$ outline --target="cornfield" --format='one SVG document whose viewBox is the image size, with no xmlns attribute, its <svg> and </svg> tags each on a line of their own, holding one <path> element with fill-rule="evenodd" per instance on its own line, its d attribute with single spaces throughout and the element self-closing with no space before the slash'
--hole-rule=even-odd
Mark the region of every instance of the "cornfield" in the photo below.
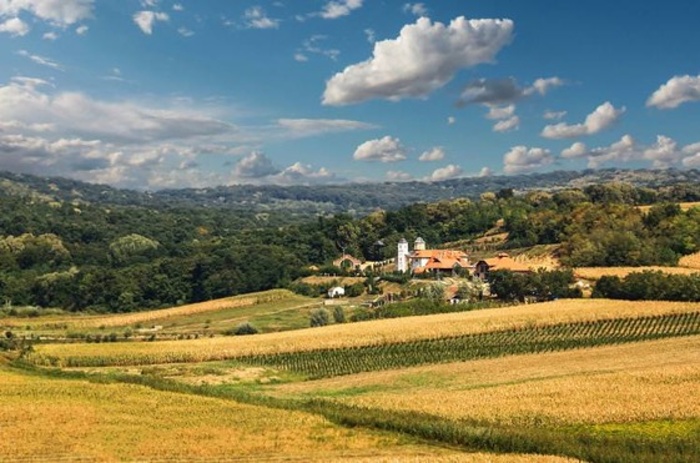
<svg viewBox="0 0 700 463">
<path fill-rule="evenodd" d="M 700 312 L 636 318 L 626 318 L 578 323 L 570 323 L 539 327 L 528 327 L 469 335 L 351 348 L 249 356 L 238 358 L 241 362 L 252 365 L 271 367 L 303 373 L 313 378 L 331 377 L 365 372 L 404 368 L 419 365 L 462 361 L 519 354 L 557 351 L 614 344 L 636 342 L 670 337 L 700 334 Z"/>
<path fill-rule="evenodd" d="M 678 266 L 684 267 L 695 270 L 700 271 L 700 252 L 692 254 L 681 257 L 678 264 Z"/>
<path fill-rule="evenodd" d="M 336 325 L 325 327 L 242 337 L 220 337 L 188 341 L 128 342 L 108 344 L 53 344 L 37 345 L 29 359 L 41 365 L 95 367 L 197 362 L 233 359 L 247 356 L 329 349 L 356 348 L 462 336 L 536 326 L 543 327 L 565 323 L 589 322 L 672 314 L 697 313 L 700 309 L 700 303 L 690 303 L 646 301 L 637 302 L 596 299 L 558 301 L 475 311 Z"/>
<path fill-rule="evenodd" d="M 403 438 L 356 429 L 344 429 L 321 417 L 298 411 L 273 409 L 241 404 L 232 401 L 159 391 L 139 386 L 120 384 L 99 384 L 73 380 L 51 379 L 8 372 L 0 369 L 0 423 L 12 424 L 0 426 L 0 461 L 8 463 L 38 461 L 66 462 L 91 461 L 225 462 L 230 461 L 387 461 L 479 462 L 560 463 L 573 460 L 548 456 L 466 454 L 452 450 L 409 443 Z"/>
</svg>

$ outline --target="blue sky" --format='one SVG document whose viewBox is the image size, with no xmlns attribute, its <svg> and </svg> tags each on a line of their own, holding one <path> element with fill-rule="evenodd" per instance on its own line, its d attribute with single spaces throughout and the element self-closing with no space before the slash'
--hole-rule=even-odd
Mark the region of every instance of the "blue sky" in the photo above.
<svg viewBox="0 0 700 463">
<path fill-rule="evenodd" d="M 372 181 L 440 180 L 458 177 L 611 167 L 698 168 L 700 161 L 700 3 L 691 0 L 637 1 L 486 0 L 417 2 L 366 0 L 247 1 L 235 0 L 0 0 L 0 169 L 44 175 L 56 175 L 138 189 L 197 187 L 242 183 L 287 185 Z"/>
</svg>

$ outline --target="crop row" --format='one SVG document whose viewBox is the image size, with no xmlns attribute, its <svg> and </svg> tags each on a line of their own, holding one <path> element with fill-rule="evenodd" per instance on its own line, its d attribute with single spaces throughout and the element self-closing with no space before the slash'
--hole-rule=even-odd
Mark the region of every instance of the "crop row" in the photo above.
<svg viewBox="0 0 700 463">
<path fill-rule="evenodd" d="M 303 373 L 312 378 L 330 377 L 372 371 L 377 371 L 429 364 L 498 357 L 509 355 L 546 352 L 633 342 L 672 337 L 700 334 L 700 312 L 632 318 L 626 318 L 519 328 L 452 337 L 447 337 L 378 345 L 273 354 L 252 355 L 240 358 L 242 362 L 253 365 L 266 366 Z"/>
</svg>

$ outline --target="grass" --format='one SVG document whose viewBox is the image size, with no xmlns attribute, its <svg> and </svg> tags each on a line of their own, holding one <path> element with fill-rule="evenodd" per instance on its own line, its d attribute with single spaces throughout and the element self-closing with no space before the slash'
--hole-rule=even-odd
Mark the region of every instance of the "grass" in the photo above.
<svg viewBox="0 0 700 463">
<path fill-rule="evenodd" d="M 137 313 L 117 315 L 89 316 L 69 316 L 29 318 L 0 318 L 0 327 L 16 331 L 22 334 L 59 340 L 66 338 L 79 339 L 88 336 L 105 336 L 115 332 L 119 340 L 124 340 L 124 333 L 130 332 L 132 338 L 147 337 L 154 333 L 159 338 L 170 339 L 189 336 L 205 337 L 214 334 L 220 334 L 242 322 L 248 321 L 262 332 L 295 329 L 308 326 L 309 310 L 313 307 L 319 305 L 320 301 L 297 295 L 285 290 L 274 290 L 167 309 Z"/>
<path fill-rule="evenodd" d="M 115 366 L 213 361 L 239 358 L 251 355 L 369 346 L 459 336 L 534 326 L 548 326 L 557 324 L 681 313 L 695 313 L 700 311 L 700 304 L 650 301 L 636 302 L 595 299 L 576 299 L 466 312 L 334 325 L 325 327 L 241 337 L 222 337 L 183 341 L 141 342 L 102 344 L 38 344 L 30 359 L 39 363 L 60 366 Z"/>
</svg>

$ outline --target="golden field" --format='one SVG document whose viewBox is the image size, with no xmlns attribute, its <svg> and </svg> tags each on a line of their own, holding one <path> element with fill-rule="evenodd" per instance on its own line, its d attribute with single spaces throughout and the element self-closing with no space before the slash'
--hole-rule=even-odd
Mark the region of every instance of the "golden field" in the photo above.
<svg viewBox="0 0 700 463">
<path fill-rule="evenodd" d="M 52 344 L 38 345 L 29 359 L 39 364 L 53 364 L 59 366 L 113 366 L 212 361 L 231 359 L 251 354 L 290 352 L 328 348 L 336 348 L 380 344 L 470 334 L 529 326 L 585 321 L 679 313 L 691 313 L 700 311 L 700 303 L 688 303 L 649 301 L 636 302 L 599 299 L 573 299 L 484 310 L 334 325 L 324 327 L 240 337 L 218 337 L 186 341 L 132 342 L 104 344 Z"/>
<path fill-rule="evenodd" d="M 529 462 L 556 463 L 570 461 L 562 458 L 508 455 L 467 454 L 410 443 L 403 439 L 380 433 L 338 427 L 320 417 L 300 412 L 276 410 L 241 404 L 225 400 L 150 390 L 144 387 L 124 384 L 98 384 L 74 380 L 50 379 L 16 373 L 0 369 L 0 462 L 77 461 L 269 461 L 335 461 L 352 462 L 373 461 L 502 462 Z"/>
<path fill-rule="evenodd" d="M 287 397 L 323 396 L 347 403 L 382 409 L 419 411 L 454 419 L 470 419 L 500 425 L 534 426 L 544 424 L 557 426 L 576 424 L 629 423 L 665 420 L 700 419 L 700 403 L 697 399 L 700 382 L 700 336 L 561 352 L 417 367 L 391 371 L 366 373 L 338 378 L 270 387 L 266 392 Z"/>
<path fill-rule="evenodd" d="M 700 271 L 700 252 L 692 254 L 686 255 L 679 259 L 679 266 Z"/>
<path fill-rule="evenodd" d="M 603 276 L 615 276 L 623 278 L 632 273 L 638 273 L 646 271 L 660 271 L 669 274 L 689 275 L 695 273 L 700 273 L 700 269 L 681 267 L 643 266 L 645 267 L 579 267 L 574 269 L 574 273 L 576 277 L 588 280 L 595 280 L 599 279 Z"/>
<path fill-rule="evenodd" d="M 682 202 L 677 204 L 680 206 L 681 210 L 686 211 L 692 208 L 700 206 L 700 202 Z M 645 213 L 649 211 L 653 206 L 649 205 L 645 205 L 643 206 L 637 206 L 637 209 Z"/>
</svg>

